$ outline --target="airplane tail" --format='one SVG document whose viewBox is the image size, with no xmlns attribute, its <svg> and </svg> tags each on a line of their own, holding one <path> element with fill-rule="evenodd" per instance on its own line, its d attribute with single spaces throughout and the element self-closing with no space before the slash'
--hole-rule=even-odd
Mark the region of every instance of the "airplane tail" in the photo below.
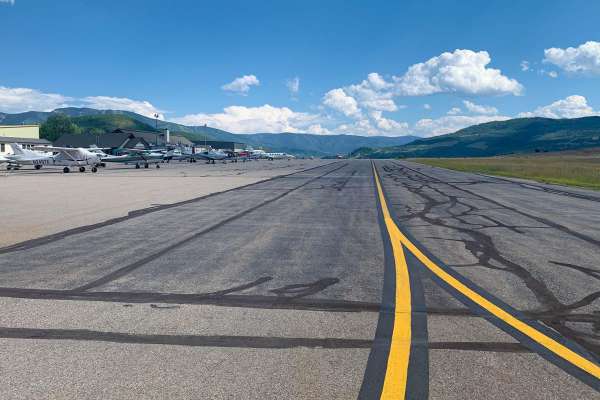
<svg viewBox="0 0 600 400">
<path fill-rule="evenodd" d="M 19 144 L 15 143 L 11 143 L 10 145 L 15 155 L 24 155 L 26 154 L 22 147 Z"/>
</svg>

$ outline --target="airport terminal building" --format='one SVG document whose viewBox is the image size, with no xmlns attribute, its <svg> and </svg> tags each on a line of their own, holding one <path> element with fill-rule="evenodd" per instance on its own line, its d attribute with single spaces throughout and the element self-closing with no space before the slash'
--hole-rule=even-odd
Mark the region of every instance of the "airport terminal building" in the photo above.
<svg viewBox="0 0 600 400">
<path fill-rule="evenodd" d="M 39 125 L 0 125 L 0 155 L 5 155 L 13 153 L 10 143 L 17 143 L 26 148 L 32 148 L 35 146 L 49 146 L 52 144 L 47 140 L 39 138 Z"/>
</svg>

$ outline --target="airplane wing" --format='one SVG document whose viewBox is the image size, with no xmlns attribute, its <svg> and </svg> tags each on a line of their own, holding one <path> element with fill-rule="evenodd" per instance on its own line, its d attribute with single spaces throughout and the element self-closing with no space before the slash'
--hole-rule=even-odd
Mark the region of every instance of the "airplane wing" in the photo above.
<svg viewBox="0 0 600 400">
<path fill-rule="evenodd" d="M 52 146 L 48 147 L 40 146 L 36 146 L 35 149 L 43 150 L 48 151 L 57 152 L 69 159 L 73 161 L 78 161 L 81 157 L 81 153 L 80 149 L 76 148 L 60 147 L 56 147 Z"/>
</svg>

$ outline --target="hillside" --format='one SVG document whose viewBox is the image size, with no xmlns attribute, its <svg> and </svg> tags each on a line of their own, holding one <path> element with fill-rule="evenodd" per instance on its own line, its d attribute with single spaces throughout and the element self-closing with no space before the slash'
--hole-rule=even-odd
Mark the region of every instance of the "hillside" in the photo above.
<svg viewBox="0 0 600 400">
<path fill-rule="evenodd" d="M 380 148 L 359 148 L 353 152 L 352 156 L 364 158 L 447 157 L 477 157 L 538 152 L 557 151 L 590 147 L 600 146 L 600 117 L 585 117 L 574 119 L 522 118 L 503 121 L 491 122 L 472 126 L 453 133 L 430 138 L 416 140 L 406 145 Z"/>
<path fill-rule="evenodd" d="M 241 142 L 257 148 L 263 148 L 268 151 L 285 152 L 297 155 L 331 156 L 339 154 L 347 154 L 360 146 L 377 147 L 398 146 L 416 139 L 410 136 L 394 137 L 369 137 L 350 135 L 320 135 L 293 133 L 277 133 L 235 134 L 218 129 L 204 126 L 187 126 L 165 121 L 158 121 L 158 129 L 168 128 L 173 134 L 181 134 L 192 140 L 201 141 L 206 139 Z M 96 133 L 107 132 L 117 128 L 124 128 L 146 130 L 155 130 L 156 120 L 129 111 L 111 110 L 99 110 L 88 108 L 80 108 L 70 107 L 57 109 L 51 112 L 28 112 L 17 114 L 8 114 L 0 113 L 0 124 L 18 124 L 41 123 L 45 122 L 49 116 L 58 113 L 67 115 L 86 132 L 91 131 Z"/>
<path fill-rule="evenodd" d="M 324 156 L 341 154 L 346 155 L 358 147 L 365 146 L 380 147 L 405 144 L 416 138 L 411 136 L 393 137 L 369 137 L 350 135 L 319 135 L 295 133 L 282 133 L 276 134 L 260 133 L 258 134 L 246 134 L 234 135 L 243 142 L 248 143 L 254 146 L 262 146 L 277 151 L 291 153 L 291 154 Z"/>
<path fill-rule="evenodd" d="M 85 132 L 92 131 L 97 133 L 110 132 L 118 128 L 153 131 L 154 127 L 124 115 L 111 115 L 108 114 L 104 115 L 84 115 L 71 118 L 73 123 L 79 126 Z"/>
</svg>

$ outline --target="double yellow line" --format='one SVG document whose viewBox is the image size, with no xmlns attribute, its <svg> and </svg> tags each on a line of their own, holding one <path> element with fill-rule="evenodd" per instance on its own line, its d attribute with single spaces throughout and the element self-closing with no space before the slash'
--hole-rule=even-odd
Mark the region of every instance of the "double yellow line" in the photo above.
<svg viewBox="0 0 600 400">
<path fill-rule="evenodd" d="M 592 376 L 600 380 L 600 366 L 570 349 L 506 311 L 455 278 L 440 267 L 429 258 L 402 233 L 392 218 L 386 201 L 377 171 L 373 162 L 373 169 L 380 203 L 386 227 L 390 236 L 396 268 L 396 299 L 394 324 L 384 384 L 380 399 L 403 399 L 406 395 L 406 387 L 411 341 L 411 300 L 408 268 L 403 248 L 405 247 L 434 274 L 470 300 L 522 334 L 528 337 L 559 357 Z"/>
</svg>

